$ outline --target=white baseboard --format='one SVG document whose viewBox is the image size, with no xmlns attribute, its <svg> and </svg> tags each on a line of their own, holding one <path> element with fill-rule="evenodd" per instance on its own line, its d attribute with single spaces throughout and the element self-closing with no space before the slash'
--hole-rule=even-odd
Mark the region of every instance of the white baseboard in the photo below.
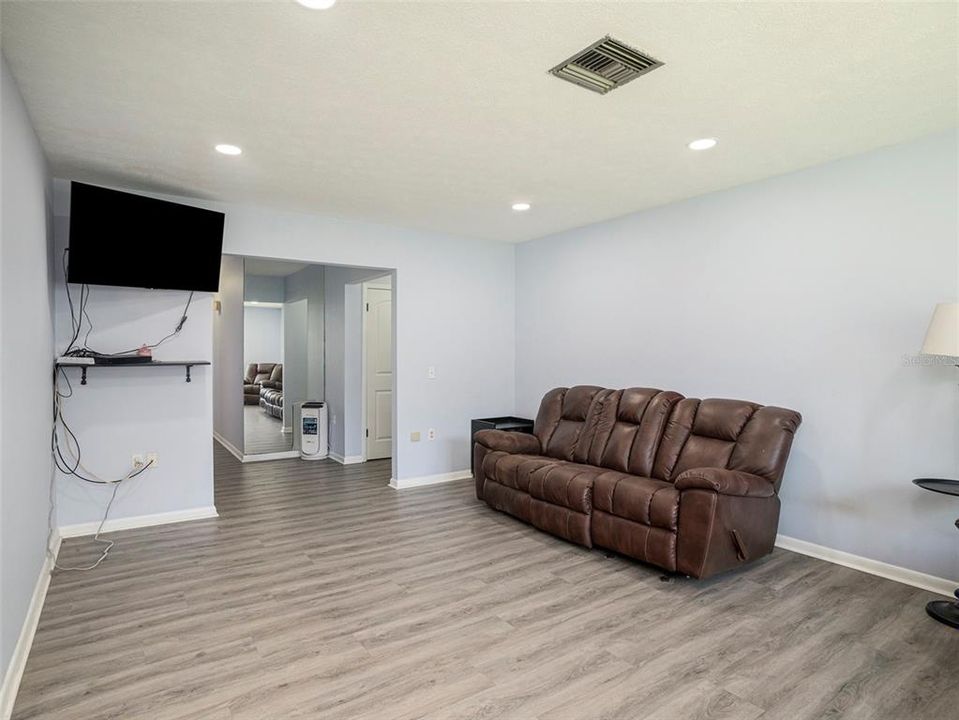
<svg viewBox="0 0 959 720">
<path fill-rule="evenodd" d="M 103 532 L 112 532 L 202 519 L 217 518 L 218 514 L 214 506 L 208 506 L 184 510 L 114 519 L 109 519 L 104 523 Z M 100 523 L 96 521 L 92 522 L 60 526 L 59 533 L 61 538 L 68 538 L 92 535 L 96 533 Z"/>
<path fill-rule="evenodd" d="M 357 464 L 365 462 L 365 458 L 361 455 L 345 456 L 331 451 L 329 454 L 329 458 L 339 463 L 344 465 Z"/>
<path fill-rule="evenodd" d="M 472 478 L 472 472 L 468 469 L 446 473 L 399 479 L 391 478 L 389 486 L 395 489 L 403 489 L 430 485 L 455 481 Z"/>
<path fill-rule="evenodd" d="M 783 535 L 777 535 L 776 542 L 777 547 L 871 574 L 942 595 L 953 597 L 953 592 L 959 584 L 958 580 L 949 580 L 827 547 L 806 541 Z"/>
<path fill-rule="evenodd" d="M 39 620 L 60 546 L 60 536 L 55 535 L 40 571 L 19 635 L 0 687 L 0 719 L 7 720 L 11 717 L 18 690 L 38 625 Z"/>
<path fill-rule="evenodd" d="M 301 457 L 299 451 L 293 450 L 280 452 L 245 455 L 242 457 L 241 462 L 246 463 L 251 463 L 268 461 L 286 459 L 292 459 Z"/>
<path fill-rule="evenodd" d="M 242 452 L 220 434 L 214 431 L 213 434 L 214 439 L 225 449 L 231 453 L 236 459 L 242 462 L 244 457 Z"/>
</svg>

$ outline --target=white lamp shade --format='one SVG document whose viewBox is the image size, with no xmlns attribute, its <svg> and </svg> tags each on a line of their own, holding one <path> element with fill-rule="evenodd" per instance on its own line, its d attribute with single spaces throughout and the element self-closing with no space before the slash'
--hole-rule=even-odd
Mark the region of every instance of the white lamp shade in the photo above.
<svg viewBox="0 0 959 720">
<path fill-rule="evenodd" d="M 935 307 L 922 347 L 921 352 L 925 354 L 959 357 L 959 303 L 940 303 Z"/>
</svg>

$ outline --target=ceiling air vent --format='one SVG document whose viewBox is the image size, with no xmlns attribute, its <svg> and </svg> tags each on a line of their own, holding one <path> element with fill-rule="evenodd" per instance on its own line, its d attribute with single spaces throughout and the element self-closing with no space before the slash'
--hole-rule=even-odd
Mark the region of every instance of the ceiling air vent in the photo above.
<svg viewBox="0 0 959 720">
<path fill-rule="evenodd" d="M 596 92 L 603 94 L 663 65 L 661 61 L 655 59 L 610 37 L 606 36 L 550 70 L 553 75 Z"/>
</svg>

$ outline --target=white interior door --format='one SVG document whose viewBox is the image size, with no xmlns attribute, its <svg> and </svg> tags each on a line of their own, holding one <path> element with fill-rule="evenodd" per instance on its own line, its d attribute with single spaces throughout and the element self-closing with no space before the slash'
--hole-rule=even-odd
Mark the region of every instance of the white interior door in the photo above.
<svg viewBox="0 0 959 720">
<path fill-rule="evenodd" d="M 393 383 L 392 360 L 392 290 L 368 287 L 365 291 L 366 314 L 365 333 L 366 386 L 367 420 L 366 438 L 367 460 L 391 457 L 392 439 L 392 404 Z"/>
</svg>

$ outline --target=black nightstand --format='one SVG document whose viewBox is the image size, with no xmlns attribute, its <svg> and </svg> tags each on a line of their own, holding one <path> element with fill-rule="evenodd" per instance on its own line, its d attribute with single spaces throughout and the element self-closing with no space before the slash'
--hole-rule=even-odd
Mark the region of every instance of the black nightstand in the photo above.
<svg viewBox="0 0 959 720">
<path fill-rule="evenodd" d="M 495 429 L 513 432 L 523 432 L 533 434 L 534 421 L 529 419 L 511 416 L 503 416 L 499 417 L 475 419 L 471 420 L 471 441 L 470 445 L 471 473 L 473 470 L 473 454 L 472 450 L 473 442 L 473 438 L 479 430 L 490 429 Z"/>
</svg>

